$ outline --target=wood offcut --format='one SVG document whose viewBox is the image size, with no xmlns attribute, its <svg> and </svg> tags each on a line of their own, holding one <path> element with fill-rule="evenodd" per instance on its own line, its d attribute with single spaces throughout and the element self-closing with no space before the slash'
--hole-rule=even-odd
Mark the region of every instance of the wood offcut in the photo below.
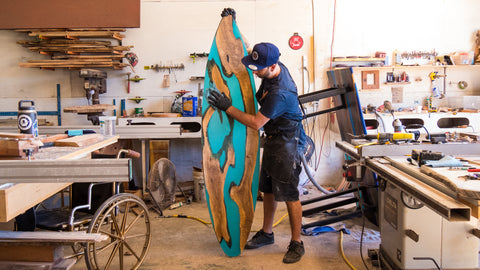
<svg viewBox="0 0 480 270">
<path fill-rule="evenodd" d="M 77 113 L 82 114 L 95 113 L 108 111 L 115 110 L 117 107 L 113 105 L 109 104 L 96 104 L 92 105 L 85 105 L 66 107 L 64 108 L 64 112 L 67 113 Z"/>
<path fill-rule="evenodd" d="M 63 146 L 80 147 L 87 146 L 98 142 L 102 140 L 103 140 L 103 135 L 99 134 L 90 134 L 86 135 L 76 136 L 65 139 L 56 140 L 54 143 L 55 146 Z"/>
</svg>

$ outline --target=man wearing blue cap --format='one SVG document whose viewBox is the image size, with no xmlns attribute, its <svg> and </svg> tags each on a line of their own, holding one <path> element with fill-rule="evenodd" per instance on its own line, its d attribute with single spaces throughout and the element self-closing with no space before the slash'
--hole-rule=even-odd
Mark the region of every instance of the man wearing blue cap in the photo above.
<svg viewBox="0 0 480 270">
<path fill-rule="evenodd" d="M 212 91 L 208 99 L 209 104 L 216 107 L 247 126 L 258 130 L 263 127 L 266 135 L 261 168 L 259 188 L 264 194 L 264 215 L 263 228 L 252 237 L 246 244 L 245 249 L 253 249 L 274 243 L 274 235 L 272 230 L 275 213 L 278 201 L 285 201 L 288 209 L 291 231 L 291 239 L 288 250 L 283 259 L 283 263 L 296 263 L 305 254 L 303 242 L 300 237 L 302 213 L 302 209 L 297 188 L 299 181 L 299 175 L 301 171 L 300 156 L 303 151 L 305 139 L 305 134 L 302 123 L 303 116 L 299 106 L 297 88 L 288 70 L 279 60 L 280 53 L 277 47 L 270 43 L 259 43 L 254 46 L 251 53 L 242 59 L 242 63 L 258 77 L 263 80 L 256 94 L 256 98 L 261 107 L 256 115 L 247 114 L 233 107 L 231 101 L 227 96 L 216 91 Z"/>
</svg>

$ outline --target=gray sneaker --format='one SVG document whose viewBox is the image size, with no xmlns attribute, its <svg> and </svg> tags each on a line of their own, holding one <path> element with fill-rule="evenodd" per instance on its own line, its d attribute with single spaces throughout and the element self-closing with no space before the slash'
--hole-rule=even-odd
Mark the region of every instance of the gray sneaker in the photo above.
<svg viewBox="0 0 480 270">
<path fill-rule="evenodd" d="M 273 244 L 274 242 L 274 234 L 273 232 L 269 234 L 264 232 L 263 230 L 259 230 L 249 241 L 248 240 L 245 246 L 245 249 L 255 249 L 261 247 L 265 245 Z"/>
<path fill-rule="evenodd" d="M 289 263 L 293 263 L 298 262 L 305 253 L 304 244 L 303 246 L 303 241 L 301 242 L 294 241 L 292 240 L 288 246 L 288 250 L 283 259 L 283 262 L 288 264 Z"/>
</svg>

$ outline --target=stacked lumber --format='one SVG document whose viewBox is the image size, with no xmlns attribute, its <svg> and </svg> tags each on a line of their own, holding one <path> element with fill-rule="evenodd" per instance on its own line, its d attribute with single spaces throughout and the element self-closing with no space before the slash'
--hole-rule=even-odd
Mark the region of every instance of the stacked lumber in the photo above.
<svg viewBox="0 0 480 270">
<path fill-rule="evenodd" d="M 26 31 L 30 37 L 36 38 L 32 40 L 21 40 L 16 42 L 34 52 L 37 52 L 50 58 L 42 60 L 28 60 L 30 61 L 18 64 L 22 67 L 51 69 L 60 68 L 76 69 L 87 68 L 104 68 L 123 69 L 127 64 L 123 63 L 124 53 L 134 46 L 123 46 L 119 44 L 113 44 L 111 41 L 104 39 L 113 39 L 118 43 L 126 36 L 121 33 L 126 29 L 42 29 L 38 30 L 18 30 L 21 31 Z"/>
</svg>

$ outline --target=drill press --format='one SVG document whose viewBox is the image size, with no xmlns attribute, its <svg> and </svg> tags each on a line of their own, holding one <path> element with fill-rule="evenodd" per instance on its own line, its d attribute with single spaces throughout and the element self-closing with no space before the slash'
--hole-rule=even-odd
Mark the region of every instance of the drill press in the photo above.
<svg viewBox="0 0 480 270">
<path fill-rule="evenodd" d="M 93 105 L 100 104 L 99 95 L 107 92 L 106 83 L 107 73 L 108 72 L 94 69 L 81 69 L 79 76 L 84 79 L 84 89 L 86 92 L 86 97 L 88 101 L 89 105 Z M 99 121 L 98 116 L 103 115 L 103 111 L 89 111 L 84 114 L 87 114 L 87 119 L 91 121 L 94 125 L 98 125 Z"/>
<path fill-rule="evenodd" d="M 86 92 L 86 97 L 90 105 L 100 104 L 99 99 L 99 94 L 106 93 L 106 84 L 107 72 L 93 69 L 80 69 L 80 77 L 84 79 L 84 88 Z"/>
</svg>

